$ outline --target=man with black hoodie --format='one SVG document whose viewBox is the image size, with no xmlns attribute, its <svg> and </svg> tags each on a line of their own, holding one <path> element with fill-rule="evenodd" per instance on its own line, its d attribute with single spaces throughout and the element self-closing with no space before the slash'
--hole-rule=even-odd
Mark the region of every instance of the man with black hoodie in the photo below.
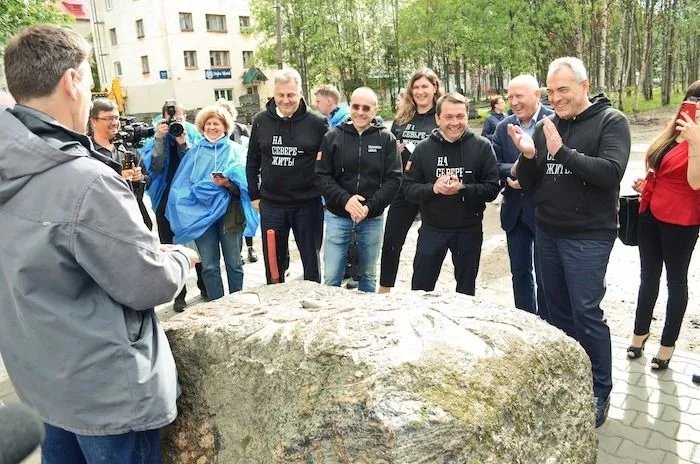
<svg viewBox="0 0 700 464">
<path fill-rule="evenodd" d="M 521 153 L 518 162 L 518 178 L 524 189 L 533 189 L 536 206 L 536 246 L 548 312 L 548 322 L 564 331 L 582 345 L 591 360 L 594 392 L 596 400 L 596 428 L 606 420 L 612 383 L 612 364 L 610 331 L 600 305 L 605 293 L 605 274 L 618 227 L 617 214 L 620 182 L 625 172 L 630 152 L 631 139 L 628 121 L 622 113 L 612 108 L 610 100 L 602 94 L 588 99 L 589 83 L 584 65 L 579 58 L 565 57 L 554 60 L 548 68 L 547 89 L 555 115 L 545 118 L 538 124 L 532 138 L 516 125 L 508 126 L 509 135 Z"/>
<path fill-rule="evenodd" d="M 377 96 L 371 88 L 361 87 L 352 92 L 350 108 L 350 121 L 336 127 L 326 134 L 317 158 L 316 169 L 317 179 L 327 203 L 326 226 L 326 236 L 324 244 L 324 284 L 339 287 L 344 274 L 345 263 L 353 231 L 356 235 L 362 275 L 358 284 L 358 290 L 366 292 L 376 292 L 376 267 L 382 241 L 384 221 L 383 213 L 401 186 L 401 162 L 397 150 L 396 139 L 381 123 L 376 122 Z"/>
<path fill-rule="evenodd" d="M 269 100 L 264 111 L 257 114 L 253 120 L 248 150 L 246 171 L 250 197 L 254 207 L 260 211 L 263 240 L 263 253 L 268 284 L 284 282 L 284 275 L 289 263 L 288 243 L 289 231 L 293 232 L 302 262 L 305 280 L 320 282 L 320 250 L 323 234 L 323 209 L 320 190 L 314 181 L 314 170 L 315 158 L 328 125 L 326 118 L 309 110 L 302 96 L 301 77 L 293 68 L 276 71 L 274 78 L 274 98 Z M 274 247 L 275 252 L 270 254 L 270 247 Z"/>
<path fill-rule="evenodd" d="M 413 265 L 412 290 L 434 291 L 447 250 L 451 251 L 457 285 L 455 291 L 474 296 L 483 238 L 482 225 L 485 202 L 494 200 L 499 193 L 498 171 L 496 159 L 490 142 L 468 129 L 468 103 L 464 96 L 456 93 L 449 93 L 438 100 L 436 106 L 436 120 L 439 127 L 433 130 L 428 138 L 417 145 L 405 169 L 404 182 L 404 192 L 407 200 L 419 204 L 422 220 Z"/>
</svg>

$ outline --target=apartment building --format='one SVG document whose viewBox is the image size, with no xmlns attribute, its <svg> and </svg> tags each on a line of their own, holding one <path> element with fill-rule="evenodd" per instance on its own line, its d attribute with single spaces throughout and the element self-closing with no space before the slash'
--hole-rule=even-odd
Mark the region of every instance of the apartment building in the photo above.
<svg viewBox="0 0 700 464">
<path fill-rule="evenodd" d="M 114 79 L 118 78 L 126 96 L 126 113 L 134 114 L 159 112 L 165 100 L 174 98 L 188 110 L 200 108 L 223 97 L 240 105 L 242 95 L 245 104 L 257 99 L 262 103 L 272 96 L 272 84 L 267 78 L 273 71 L 256 67 L 254 55 L 257 40 L 252 32 L 249 0 L 90 0 L 93 17 L 93 41 L 98 71 L 103 87 L 110 88 Z"/>
</svg>

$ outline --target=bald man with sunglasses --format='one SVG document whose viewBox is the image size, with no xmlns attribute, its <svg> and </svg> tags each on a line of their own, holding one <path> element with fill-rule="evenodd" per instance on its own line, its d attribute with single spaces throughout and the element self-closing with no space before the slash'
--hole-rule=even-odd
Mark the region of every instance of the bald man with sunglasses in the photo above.
<svg viewBox="0 0 700 464">
<path fill-rule="evenodd" d="M 371 88 L 361 87 L 353 92 L 350 103 L 350 119 L 327 133 L 324 138 L 317 158 L 316 173 L 321 190 L 327 202 L 327 211 L 325 215 L 326 228 L 324 242 L 324 284 L 339 287 L 344 274 L 346 256 L 350 246 L 352 233 L 356 233 L 362 275 L 358 285 L 359 291 L 376 292 L 376 267 L 381 246 L 384 226 L 383 213 L 399 189 L 402 176 L 402 167 L 394 135 L 376 120 L 377 106 L 377 96 Z"/>
</svg>

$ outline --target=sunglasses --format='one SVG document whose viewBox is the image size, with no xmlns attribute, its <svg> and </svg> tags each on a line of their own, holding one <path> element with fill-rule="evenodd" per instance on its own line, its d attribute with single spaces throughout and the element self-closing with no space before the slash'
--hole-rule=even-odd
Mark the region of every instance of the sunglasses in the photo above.
<svg viewBox="0 0 700 464">
<path fill-rule="evenodd" d="M 355 111 L 359 111 L 360 109 L 364 112 L 369 112 L 375 107 L 373 106 L 357 104 L 351 104 L 351 109 Z"/>
</svg>

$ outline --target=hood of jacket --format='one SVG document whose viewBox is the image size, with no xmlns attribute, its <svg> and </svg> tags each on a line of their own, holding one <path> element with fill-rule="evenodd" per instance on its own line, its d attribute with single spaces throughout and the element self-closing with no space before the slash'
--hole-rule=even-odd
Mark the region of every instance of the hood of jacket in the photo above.
<svg viewBox="0 0 700 464">
<path fill-rule="evenodd" d="M 363 137 L 385 128 L 382 121 L 374 117 L 367 128 L 361 134 Z M 337 126 L 343 133 L 351 134 L 356 136 L 360 135 L 359 133 L 350 119 L 347 119 L 345 122 Z"/>
<path fill-rule="evenodd" d="M 92 146 L 88 137 L 71 131 L 46 114 L 19 104 L 13 108 L 0 112 L 0 139 L 4 140 L 6 149 L 0 151 L 0 204 L 4 204 L 18 192 L 34 175 L 42 173 L 59 165 L 87 155 L 81 146 L 92 151 Z M 46 144 L 49 145 L 48 154 Z"/>
<path fill-rule="evenodd" d="M 307 106 L 304 99 L 300 98 L 299 108 L 293 113 L 291 117 L 287 118 L 280 117 L 277 113 L 277 106 L 274 98 L 270 98 L 266 105 L 266 109 L 268 116 L 275 120 L 280 121 L 285 121 L 290 120 L 293 122 L 297 122 L 305 118 L 308 112 L 310 111 Z"/>
<path fill-rule="evenodd" d="M 452 142 L 445 139 L 439 128 L 436 128 L 431 131 L 429 138 L 432 140 L 439 142 L 443 144 L 451 144 L 462 143 L 475 135 L 469 128 L 466 128 L 465 131 L 460 138 Z"/>
</svg>

